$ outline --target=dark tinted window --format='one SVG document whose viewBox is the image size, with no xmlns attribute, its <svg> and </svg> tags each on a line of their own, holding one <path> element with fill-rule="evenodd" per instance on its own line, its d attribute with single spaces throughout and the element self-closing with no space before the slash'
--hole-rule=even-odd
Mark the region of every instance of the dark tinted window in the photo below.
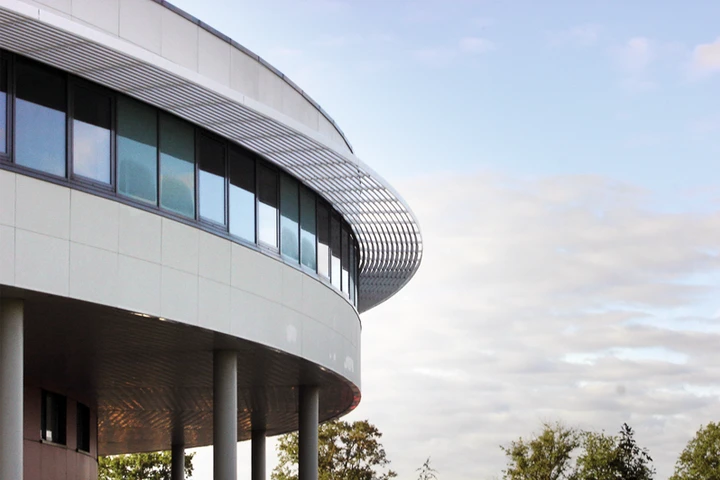
<svg viewBox="0 0 720 480">
<path fill-rule="evenodd" d="M 336 215 L 332 215 L 331 219 L 330 236 L 331 262 L 331 274 L 330 276 L 332 285 L 341 290 L 342 281 L 341 268 L 341 225 L 339 219 Z"/>
<path fill-rule="evenodd" d="M 118 193 L 148 203 L 157 204 L 157 113 L 155 109 L 125 97 L 119 97 L 117 101 L 117 176 Z"/>
<path fill-rule="evenodd" d="M 300 193 L 300 207 L 301 235 L 300 239 L 301 255 L 301 264 L 314 272 L 317 266 L 316 257 L 317 259 L 316 236 L 317 229 L 316 226 L 316 198 L 314 194 L 303 187 Z"/>
<path fill-rule="evenodd" d="M 74 87 L 73 95 L 73 173 L 103 183 L 110 183 L 111 127 L 111 98 L 96 91 L 80 87 Z"/>
<path fill-rule="evenodd" d="M 230 152 L 230 163 L 229 167 L 230 173 L 230 199 L 229 203 L 230 213 L 230 222 L 229 229 L 231 234 L 251 242 L 255 242 L 255 190 L 255 160 L 244 152 L 233 148 Z"/>
<path fill-rule="evenodd" d="M 77 449 L 87 452 L 90 452 L 90 411 L 88 407 L 80 403 L 77 403 Z"/>
<path fill-rule="evenodd" d="M 42 396 L 41 428 L 42 439 L 51 442 L 62 444 L 66 444 L 66 400 L 64 396 L 48 392 L 43 391 Z"/>
<path fill-rule="evenodd" d="M 225 144 L 204 135 L 198 135 L 199 182 L 199 202 L 200 216 L 204 219 L 220 224 L 225 224 Z"/>
<path fill-rule="evenodd" d="M 66 78 L 63 73 L 26 60 L 19 59 L 16 63 L 16 73 L 15 156 L 17 164 L 59 176 L 66 176 Z"/>
<path fill-rule="evenodd" d="M 7 120 L 8 116 L 7 111 L 7 64 L 4 59 L 0 58 L 0 152 L 7 152 Z"/>
<path fill-rule="evenodd" d="M 195 218 L 195 176 L 194 129 L 190 124 L 169 115 L 160 115 L 160 206 L 165 209 L 190 218 Z"/>
<path fill-rule="evenodd" d="M 258 195 L 258 242 L 277 248 L 278 196 L 278 174 L 274 171 L 267 168 L 258 164 L 257 169 Z"/>
</svg>

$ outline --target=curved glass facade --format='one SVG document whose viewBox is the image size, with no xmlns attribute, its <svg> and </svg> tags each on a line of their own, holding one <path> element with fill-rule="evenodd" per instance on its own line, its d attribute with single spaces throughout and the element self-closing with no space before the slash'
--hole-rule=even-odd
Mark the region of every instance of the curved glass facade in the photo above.
<svg viewBox="0 0 720 480">
<path fill-rule="evenodd" d="M 260 250 L 317 277 L 338 290 L 353 304 L 357 306 L 359 261 L 358 245 L 350 227 L 329 204 L 295 178 L 249 150 L 159 109 L 59 70 L 8 52 L 0 52 L 0 167 L 20 171 L 157 212 Z"/>
</svg>

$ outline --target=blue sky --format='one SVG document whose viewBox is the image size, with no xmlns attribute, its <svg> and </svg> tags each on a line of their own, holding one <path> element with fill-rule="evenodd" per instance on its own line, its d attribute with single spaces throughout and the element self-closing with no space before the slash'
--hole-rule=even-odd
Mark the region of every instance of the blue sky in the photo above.
<svg viewBox="0 0 720 480">
<path fill-rule="evenodd" d="M 559 419 L 580 427 L 616 431 L 625 420 L 635 428 L 640 442 L 651 449 L 660 478 L 668 478 L 678 452 L 702 423 L 717 419 L 720 367 L 716 352 L 720 340 L 718 290 L 720 275 L 720 184 L 715 175 L 720 142 L 720 3 L 703 1 L 676 2 L 447 0 L 443 1 L 308 0 L 302 1 L 174 0 L 175 4 L 262 56 L 308 92 L 342 126 L 358 156 L 395 185 L 413 207 L 423 227 L 426 251 L 423 267 L 408 287 L 392 300 L 363 316 L 363 402 L 350 418 L 368 418 L 379 427 L 394 468 L 406 479 L 430 455 L 442 479 L 498 478 L 504 461 L 498 446 L 530 431 L 543 420 Z M 211 456 L 204 449 L 198 459 L 198 473 L 209 472 Z M 241 446 L 241 465 L 248 452 Z"/>
</svg>

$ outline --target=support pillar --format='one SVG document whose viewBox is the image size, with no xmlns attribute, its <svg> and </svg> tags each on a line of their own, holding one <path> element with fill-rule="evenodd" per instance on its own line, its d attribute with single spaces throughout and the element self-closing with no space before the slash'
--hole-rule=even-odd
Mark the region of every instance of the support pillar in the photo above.
<svg viewBox="0 0 720 480">
<path fill-rule="evenodd" d="M 173 444 L 171 452 L 171 480 L 185 480 L 185 470 L 184 466 L 185 462 L 185 450 L 183 444 Z"/>
<path fill-rule="evenodd" d="M 214 355 L 213 414 L 213 438 L 214 480 L 237 480 L 237 353 L 232 351 L 216 351 Z"/>
<path fill-rule="evenodd" d="M 22 300 L 2 298 L 0 302 L 0 480 L 23 480 L 23 407 L 24 401 L 23 395 L 24 329 L 24 304 Z"/>
<path fill-rule="evenodd" d="M 298 480 L 318 480 L 318 438 L 319 416 L 319 388 L 312 386 L 301 386 L 299 394 L 299 472 Z"/>
<path fill-rule="evenodd" d="M 252 480 L 266 480 L 266 430 L 252 430 L 251 451 L 251 466 L 252 470 L 251 477 Z"/>
</svg>

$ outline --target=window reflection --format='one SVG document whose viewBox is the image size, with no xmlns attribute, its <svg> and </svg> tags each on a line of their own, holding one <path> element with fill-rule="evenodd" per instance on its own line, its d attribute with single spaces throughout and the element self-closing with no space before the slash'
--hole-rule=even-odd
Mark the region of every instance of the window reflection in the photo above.
<svg viewBox="0 0 720 480">
<path fill-rule="evenodd" d="M 73 151 L 72 155 L 73 173 L 100 182 L 109 184 L 111 180 L 110 176 L 111 108 L 111 101 L 109 97 L 89 89 L 76 87 L 73 93 Z"/>
<path fill-rule="evenodd" d="M 65 76 L 58 71 L 24 60 L 16 61 L 17 78 L 15 118 L 15 160 L 17 164 L 59 176 L 66 176 L 66 114 L 66 85 Z"/>
<path fill-rule="evenodd" d="M 8 117 L 7 110 L 7 68 L 6 61 L 0 58 L 0 152 L 7 152 L 7 118 Z"/>
<path fill-rule="evenodd" d="M 342 238 L 341 236 L 342 244 L 342 291 L 349 297 L 349 267 L 350 263 L 349 246 L 349 233 L 347 228 L 343 226 L 342 231 Z"/>
<path fill-rule="evenodd" d="M 220 224 L 225 224 L 225 144 L 200 134 L 198 138 L 199 157 L 199 200 L 200 216 L 204 219 Z"/>
<path fill-rule="evenodd" d="M 341 290 L 342 281 L 341 278 L 341 232 L 340 221 L 336 215 L 332 215 L 330 225 L 330 238 L 331 260 L 331 269 L 330 276 L 332 285 Z"/>
<path fill-rule="evenodd" d="M 256 222 L 255 207 L 255 160 L 236 149 L 230 149 L 230 197 L 229 201 L 230 215 L 230 221 L 229 230 L 231 234 L 248 241 L 255 242 L 255 226 Z"/>
<path fill-rule="evenodd" d="M 194 130 L 191 125 L 176 118 L 166 115 L 160 115 L 160 203 L 161 207 L 187 217 L 195 218 L 195 200 L 194 196 L 195 188 L 194 137 Z"/>
<path fill-rule="evenodd" d="M 286 257 L 299 263 L 299 197 L 298 182 L 285 175 L 281 175 L 281 202 L 280 206 L 281 216 L 280 220 L 281 242 L 281 254 Z"/>
<path fill-rule="evenodd" d="M 259 242 L 275 248 L 278 246 L 277 232 L 278 214 L 278 177 L 277 173 L 261 165 L 257 165 L 257 171 L 258 193 L 258 237 Z"/>
<path fill-rule="evenodd" d="M 318 201 L 317 206 L 317 226 L 318 246 L 317 257 L 318 267 L 317 271 L 322 276 L 329 279 L 330 275 L 330 216 L 328 207 L 323 201 Z"/>
<path fill-rule="evenodd" d="M 148 203 L 157 204 L 157 115 L 156 110 L 148 106 L 124 97 L 119 97 L 117 103 L 117 134 L 116 138 L 118 187 L 118 192 L 125 196 Z"/>
<path fill-rule="evenodd" d="M 304 188 L 300 192 L 300 208 L 301 232 L 300 236 L 301 260 L 302 265 L 315 272 L 317 265 L 316 258 L 316 208 L 315 197 L 313 193 Z"/>
</svg>

